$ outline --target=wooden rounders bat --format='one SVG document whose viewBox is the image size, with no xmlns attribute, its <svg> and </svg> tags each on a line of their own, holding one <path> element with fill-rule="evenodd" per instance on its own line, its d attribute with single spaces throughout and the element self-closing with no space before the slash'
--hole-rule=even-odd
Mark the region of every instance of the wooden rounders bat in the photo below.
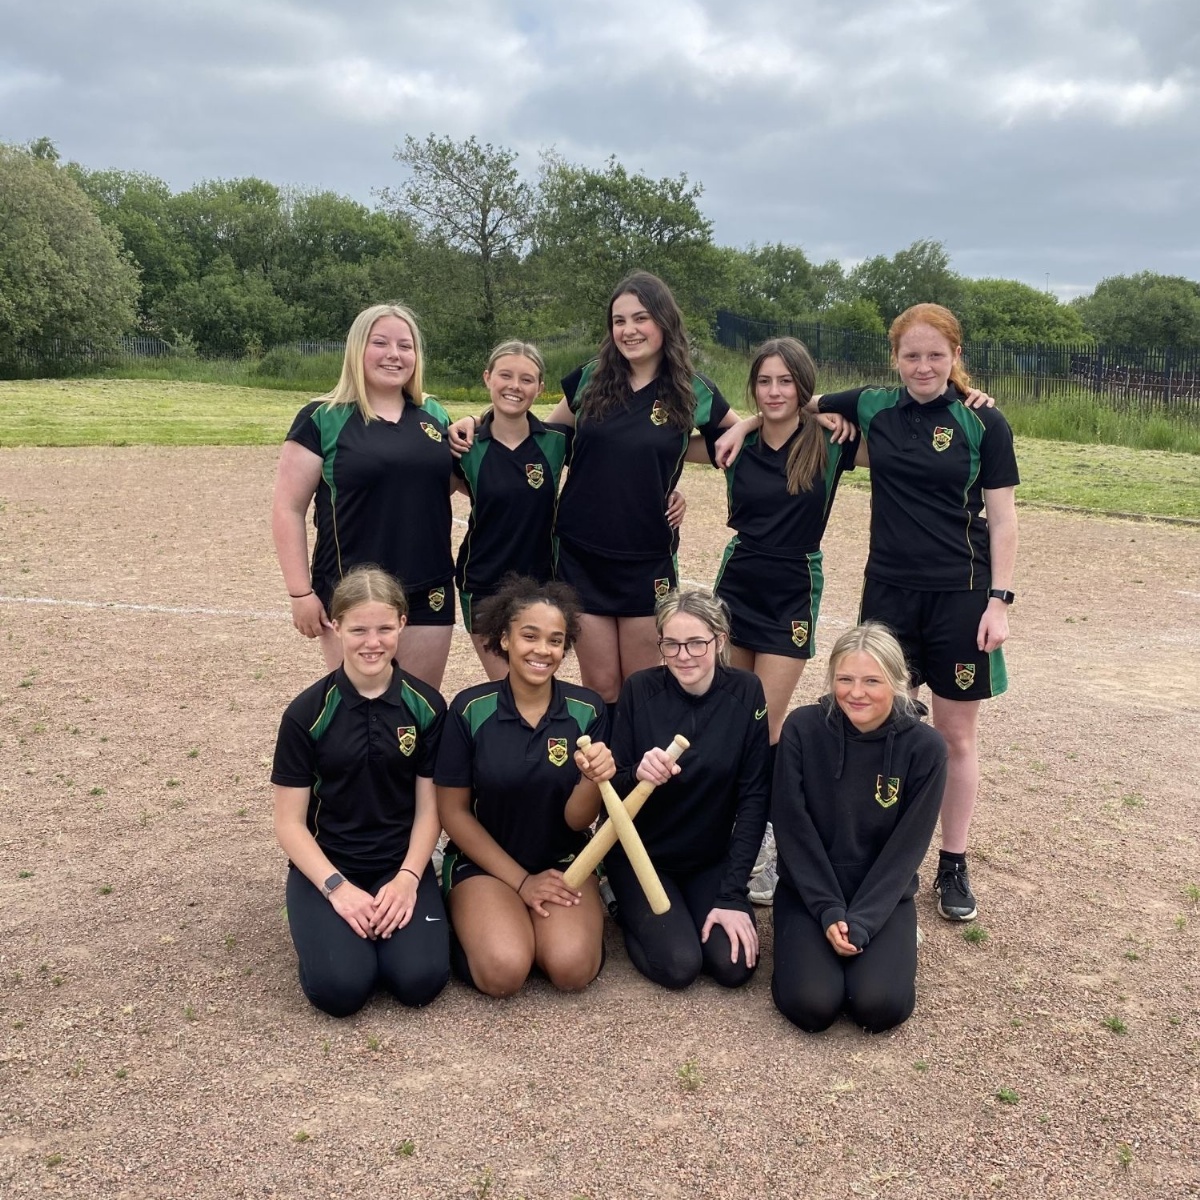
<svg viewBox="0 0 1200 1200">
<path fill-rule="evenodd" d="M 563 877 L 568 886 L 578 890 L 584 881 L 597 867 L 605 854 L 614 846 L 618 839 L 617 832 L 611 820 L 602 824 L 595 835 L 569 865 Z M 641 780 L 621 805 L 625 813 L 632 821 L 657 785 Z M 689 741 L 681 735 L 676 735 L 664 752 L 675 762 L 690 746 Z"/>
<path fill-rule="evenodd" d="M 670 902 L 651 862 L 640 837 L 614 788 L 608 781 L 598 784 L 611 823 L 640 884 L 654 915 L 661 915 L 669 910 Z M 592 740 L 584 734 L 576 743 L 579 750 L 586 750 Z"/>
</svg>

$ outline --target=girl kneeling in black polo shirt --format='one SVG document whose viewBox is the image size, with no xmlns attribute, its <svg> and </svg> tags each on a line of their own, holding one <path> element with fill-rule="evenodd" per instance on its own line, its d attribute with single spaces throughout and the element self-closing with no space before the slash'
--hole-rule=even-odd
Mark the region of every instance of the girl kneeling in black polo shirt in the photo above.
<svg viewBox="0 0 1200 1200">
<path fill-rule="evenodd" d="M 582 990 L 597 976 L 603 962 L 603 908 L 594 874 L 577 891 L 567 887 L 562 872 L 582 846 L 601 805 L 597 783 L 614 775 L 613 758 L 607 747 L 608 718 L 604 702 L 591 690 L 556 679 L 556 673 L 578 633 L 579 603 L 569 586 L 510 576 L 479 608 L 473 624 L 489 652 L 508 660 L 508 676 L 459 691 L 450 708 L 437 762 L 436 777 L 439 817 L 449 837 L 442 872 L 453 927 L 467 961 L 455 963 L 483 993 L 499 997 L 518 991 L 535 964 L 561 990 Z M 593 741 L 586 754 L 575 750 L 576 740 L 586 733 Z"/>
<path fill-rule="evenodd" d="M 663 665 L 633 674 L 622 688 L 613 734 L 613 751 L 618 767 L 613 786 L 624 796 L 641 780 L 657 785 L 636 818 L 636 827 L 672 904 L 667 914 L 654 915 L 619 844 L 604 860 L 630 957 L 639 972 L 667 988 L 685 988 L 703 971 L 728 988 L 747 982 L 757 963 L 758 935 L 746 888 L 767 820 L 769 749 L 767 707 L 761 682 L 753 673 L 727 667 L 729 620 L 726 606 L 707 591 L 672 592 L 659 603 L 655 614 Z M 677 764 L 662 751 L 678 733 L 692 744 Z"/>
<path fill-rule="evenodd" d="M 277 738 L 273 774 L 276 837 L 289 859 L 286 899 L 288 923 L 299 958 L 299 980 L 307 998 L 317 1007 L 337 1017 L 359 1010 L 380 981 L 405 1005 L 425 1005 L 440 993 L 449 977 L 448 932 L 444 908 L 430 860 L 440 830 L 432 775 L 446 706 L 438 691 L 403 671 L 394 660 L 407 609 L 404 593 L 393 577 L 376 568 L 360 567 L 345 576 L 333 592 L 329 614 L 342 651 L 343 665 L 301 693 L 286 709 Z"/>
</svg>

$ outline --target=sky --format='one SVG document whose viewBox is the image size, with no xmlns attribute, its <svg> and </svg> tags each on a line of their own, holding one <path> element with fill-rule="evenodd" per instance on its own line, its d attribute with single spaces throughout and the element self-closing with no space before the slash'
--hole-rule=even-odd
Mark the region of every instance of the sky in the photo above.
<svg viewBox="0 0 1200 1200">
<path fill-rule="evenodd" d="M 941 241 L 964 276 L 1016 278 L 1066 299 L 1089 292 L 1104 277 L 1148 270 L 1200 279 L 1200 8 L 1194 0 L 838 0 L 653 0 L 608 4 L 563 0 L 406 0 L 374 6 L 302 0 L 0 0 L 0 142 L 51 137 L 66 160 L 157 175 L 179 191 L 205 179 L 257 176 L 278 184 L 332 190 L 374 205 L 374 190 L 404 179 L 392 154 L 407 134 L 471 137 L 518 151 L 521 170 L 535 176 L 541 151 L 552 147 L 571 162 L 600 167 L 613 155 L 629 169 L 658 178 L 683 173 L 705 187 L 701 205 L 720 245 L 799 244 L 812 261 L 891 255 L 922 237 Z"/>
</svg>

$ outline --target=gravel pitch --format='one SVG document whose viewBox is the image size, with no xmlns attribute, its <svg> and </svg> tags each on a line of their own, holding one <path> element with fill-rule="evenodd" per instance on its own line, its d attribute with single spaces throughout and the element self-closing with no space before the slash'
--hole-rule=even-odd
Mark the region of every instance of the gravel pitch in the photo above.
<svg viewBox="0 0 1200 1200">
<path fill-rule="evenodd" d="M 917 1013 L 899 1030 L 873 1038 L 844 1023 L 816 1038 L 794 1031 L 770 1005 L 771 916 L 763 916 L 764 967 L 744 991 L 729 994 L 703 980 L 684 993 L 658 991 L 636 975 L 612 926 L 603 976 L 581 996 L 561 996 L 539 981 L 502 1003 L 453 983 L 429 1009 L 406 1012 L 382 995 L 344 1022 L 318 1014 L 302 999 L 282 910 L 284 863 L 272 834 L 268 768 L 280 711 L 321 669 L 318 651 L 290 628 L 268 531 L 273 449 L 0 450 L 0 1176 L 1 1197 L 388 1197 L 491 1200 L 743 1197 L 1179 1197 L 1200 1194 L 1200 831 L 1200 531 L 1024 510 L 1008 695 L 987 705 L 982 728 L 982 789 L 971 845 L 982 941 L 939 919 L 924 889 Z M 853 620 L 865 553 L 867 496 L 850 489 L 838 499 L 826 545 L 827 590 L 818 648 Z M 688 468 L 682 575 L 711 582 L 725 538 L 723 486 L 715 472 Z M 456 635 L 445 693 L 480 678 L 466 634 Z M 820 655 L 796 700 L 819 694 Z"/>
</svg>

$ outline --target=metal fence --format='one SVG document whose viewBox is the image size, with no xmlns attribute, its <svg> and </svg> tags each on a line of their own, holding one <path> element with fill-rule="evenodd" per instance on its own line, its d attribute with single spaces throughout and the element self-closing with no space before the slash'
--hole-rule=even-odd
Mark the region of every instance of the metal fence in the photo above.
<svg viewBox="0 0 1200 1200">
<path fill-rule="evenodd" d="M 975 383 L 1011 401 L 1033 401 L 1053 397 L 1078 397 L 1083 394 L 1105 398 L 1117 406 L 1156 410 L 1193 418 L 1200 417 L 1200 350 L 1170 348 L 1153 350 L 1085 344 L 966 342 L 963 347 L 963 360 Z M 896 382 L 890 366 L 890 349 L 886 335 L 831 328 L 815 322 L 760 322 L 721 309 L 717 315 L 716 341 L 728 348 L 747 352 L 769 337 L 793 336 L 804 342 L 825 374 L 863 384 Z"/>
</svg>

